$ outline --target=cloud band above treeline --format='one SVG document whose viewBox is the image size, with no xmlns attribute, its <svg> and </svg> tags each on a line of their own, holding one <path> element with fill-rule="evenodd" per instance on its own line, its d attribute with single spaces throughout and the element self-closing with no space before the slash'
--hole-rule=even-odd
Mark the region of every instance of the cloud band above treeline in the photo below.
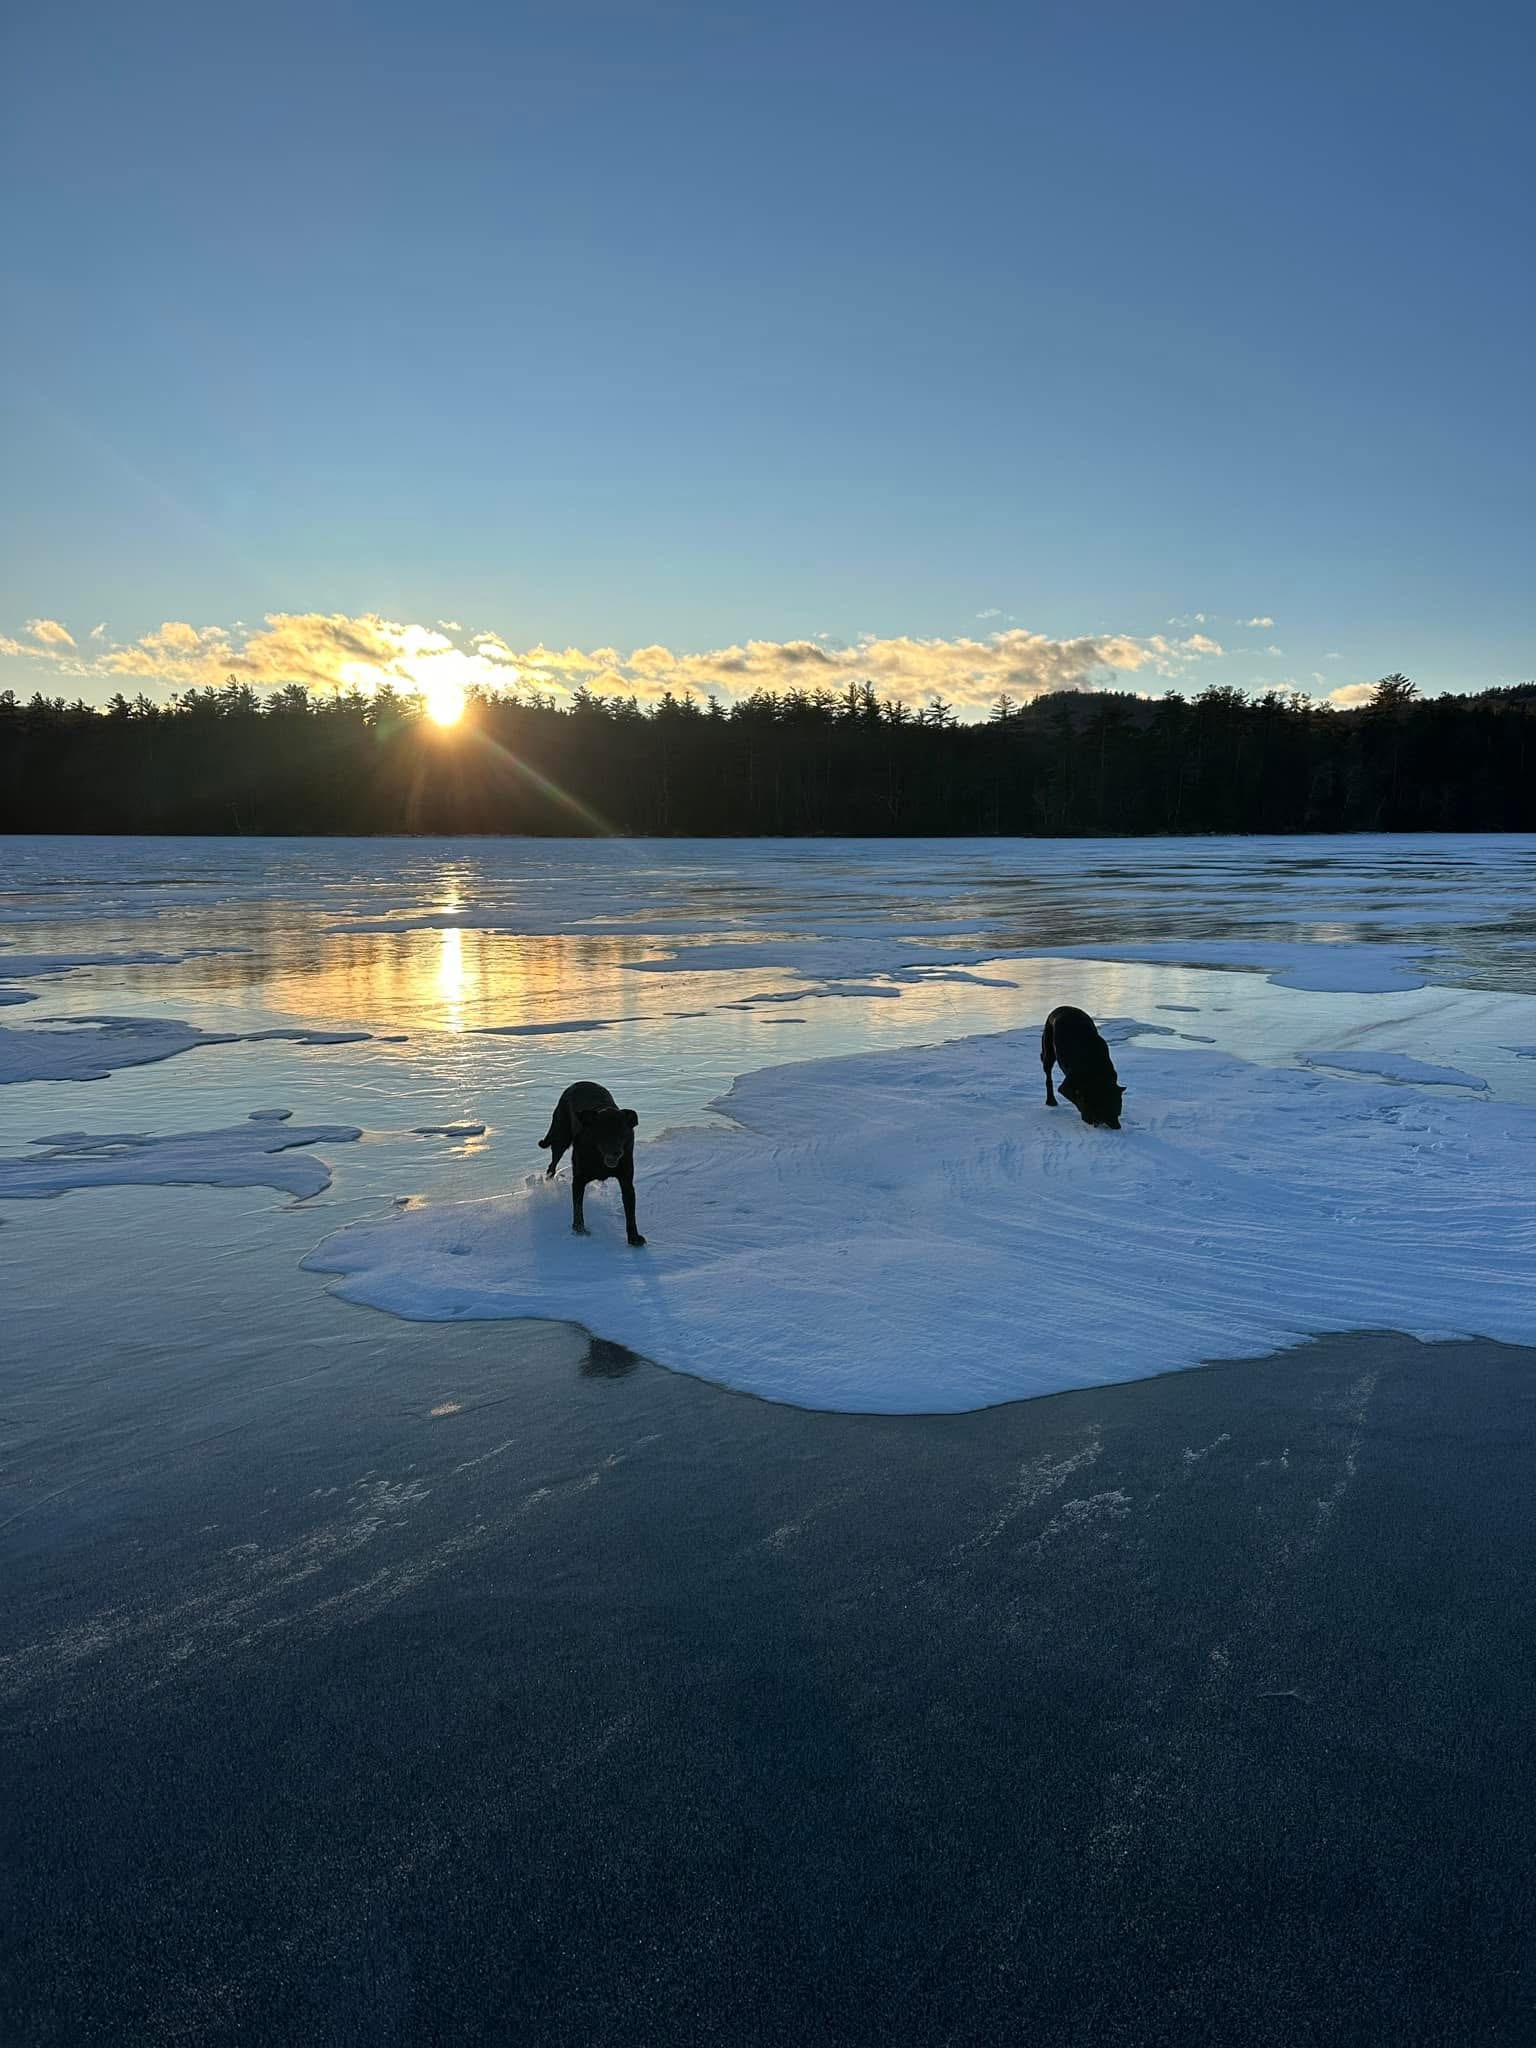
<svg viewBox="0 0 1536 2048">
<path fill-rule="evenodd" d="M 514 648 L 498 634 L 393 622 L 374 615 L 273 613 L 258 630 L 168 622 L 134 641 L 81 648 L 65 625 L 45 618 L 28 622 L 29 643 L 0 636 L 0 655 L 48 661 L 58 674 L 128 689 L 134 682 L 186 689 L 237 680 L 266 691 L 297 682 L 312 690 L 374 692 L 384 687 L 430 695 L 445 689 L 573 692 L 581 687 L 653 700 L 666 692 L 739 698 L 760 691 L 840 689 L 868 680 L 885 697 L 917 705 L 937 694 L 964 711 L 986 708 L 1003 694 L 1024 701 L 1053 691 L 1092 688 L 1129 676 L 1177 681 L 1204 657 L 1222 655 L 1221 645 L 1199 632 L 1182 639 L 1101 634 L 1059 640 L 1020 628 L 955 639 L 869 636 L 843 647 L 821 639 L 753 641 L 704 653 L 679 653 L 658 644 L 633 649 Z"/>
</svg>

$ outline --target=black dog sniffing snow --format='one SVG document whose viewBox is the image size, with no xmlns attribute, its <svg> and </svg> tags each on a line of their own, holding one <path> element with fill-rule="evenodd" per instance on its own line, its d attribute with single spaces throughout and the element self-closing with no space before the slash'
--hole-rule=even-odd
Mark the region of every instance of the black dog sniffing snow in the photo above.
<svg viewBox="0 0 1536 2048">
<path fill-rule="evenodd" d="M 1046 1076 L 1046 1104 L 1056 1106 L 1052 1075 L 1053 1063 L 1062 1068 L 1061 1094 L 1077 1108 L 1082 1119 L 1091 1126 L 1119 1131 L 1121 1106 L 1126 1092 L 1119 1082 L 1107 1045 L 1089 1016 L 1081 1009 L 1063 1005 L 1049 1013 L 1042 1032 L 1041 1061 Z"/>
<path fill-rule="evenodd" d="M 629 1245 L 642 1247 L 646 1241 L 637 1228 L 633 1164 L 633 1134 L 639 1120 L 634 1109 L 620 1109 L 609 1091 L 598 1083 L 582 1082 L 567 1087 L 557 1102 L 547 1133 L 539 1142 L 541 1148 L 552 1150 L 546 1177 L 553 1177 L 566 1150 L 572 1150 L 573 1233 L 588 1235 L 583 1216 L 584 1193 L 589 1182 L 615 1177 L 619 1182 Z"/>
</svg>

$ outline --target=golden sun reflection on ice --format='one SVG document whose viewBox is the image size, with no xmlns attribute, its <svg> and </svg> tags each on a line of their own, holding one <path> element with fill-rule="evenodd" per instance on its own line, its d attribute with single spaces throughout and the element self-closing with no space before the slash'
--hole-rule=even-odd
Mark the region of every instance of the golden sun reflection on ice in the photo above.
<svg viewBox="0 0 1536 2048">
<path fill-rule="evenodd" d="M 465 966 L 463 947 L 464 933 L 459 927 L 440 930 L 438 935 L 440 943 L 437 970 L 437 989 L 445 1007 L 445 1025 L 450 1031 L 461 1033 L 464 1028 L 465 994 L 477 977 Z"/>
</svg>

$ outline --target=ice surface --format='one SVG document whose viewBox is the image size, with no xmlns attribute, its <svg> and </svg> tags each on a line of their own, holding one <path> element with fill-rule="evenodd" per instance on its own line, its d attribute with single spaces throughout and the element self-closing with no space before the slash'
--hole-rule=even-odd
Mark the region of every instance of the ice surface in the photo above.
<svg viewBox="0 0 1536 2048">
<path fill-rule="evenodd" d="M 1536 1343 L 1536 1111 L 1257 1066 L 1218 1054 L 1131 1047 L 1116 1057 L 1129 1092 L 1125 1130 L 1099 1133 L 1042 1104 L 1035 1029 L 926 1048 L 777 1067 L 739 1079 L 720 1106 L 738 1127 L 677 1130 L 636 1147 L 640 1225 L 649 1247 L 628 1249 L 614 1200 L 588 1194 L 589 1239 L 570 1235 L 568 1187 L 536 1175 L 498 1199 L 418 1206 L 332 1235 L 306 1261 L 348 1299 L 420 1321 L 529 1316 L 568 1320 L 670 1366 L 758 1395 L 814 1408 L 885 1412 L 968 1409 L 1066 1388 L 1143 1377 L 1217 1357 L 1260 1357 L 1324 1330 L 1389 1327 L 1428 1338 L 1474 1333 Z"/>
<path fill-rule="evenodd" d="M 34 1142 L 44 1149 L 31 1156 L 0 1159 L 0 1198 L 47 1198 L 77 1189 L 140 1185 L 267 1186 L 303 1199 L 328 1187 L 332 1174 L 326 1161 L 302 1149 L 321 1143 L 349 1143 L 361 1138 L 360 1129 L 350 1126 L 300 1126 L 274 1122 L 271 1112 L 256 1112 L 243 1123 L 230 1128 L 163 1135 L 63 1133 Z"/>
<path fill-rule="evenodd" d="M 1354 1072 L 1398 1083 L 1414 1085 L 1456 1086 L 1486 1091 L 1487 1081 L 1457 1068 L 1424 1062 L 1401 1052 L 1356 1049 L 1352 1051 L 1307 1051 L 1298 1056 L 1301 1065 Z"/>
</svg>

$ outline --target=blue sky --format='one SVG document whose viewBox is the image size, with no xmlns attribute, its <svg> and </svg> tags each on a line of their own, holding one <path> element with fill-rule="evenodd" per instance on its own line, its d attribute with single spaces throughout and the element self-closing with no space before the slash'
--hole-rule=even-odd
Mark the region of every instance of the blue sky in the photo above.
<svg viewBox="0 0 1536 2048">
<path fill-rule="evenodd" d="M 1148 688 L 1287 682 L 1322 693 L 1400 667 L 1429 689 L 1518 681 L 1533 674 L 1532 18 L 1526 7 L 1393 7 L 676 5 L 176 7 L 20 9 L 4 30 L 4 179 L 14 196 L 4 264 L 0 689 L 172 688 L 262 638 L 248 672 L 329 674 L 355 620 L 384 636 L 353 661 L 520 664 L 531 649 L 581 652 L 614 687 L 711 680 L 697 658 L 753 645 L 764 651 L 718 680 L 789 673 L 773 648 L 889 649 L 869 664 L 891 686 L 1043 687 L 1078 669 Z"/>
</svg>

